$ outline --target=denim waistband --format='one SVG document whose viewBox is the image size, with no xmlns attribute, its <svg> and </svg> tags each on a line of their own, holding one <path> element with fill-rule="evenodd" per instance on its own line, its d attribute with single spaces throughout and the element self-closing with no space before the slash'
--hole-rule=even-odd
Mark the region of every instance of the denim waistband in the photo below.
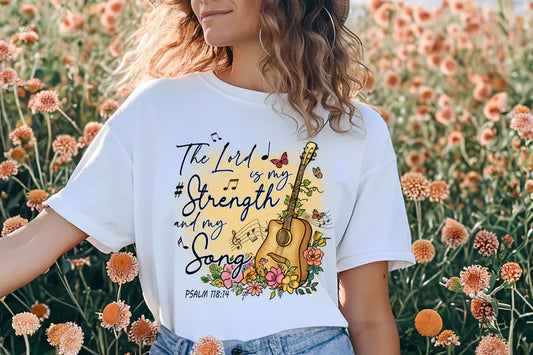
<svg viewBox="0 0 533 355">
<path fill-rule="evenodd" d="M 251 353 L 290 354 L 298 353 L 314 346 L 325 342 L 340 335 L 348 336 L 347 328 L 341 327 L 313 327 L 299 328 L 287 330 L 260 338 L 247 341 L 231 340 L 222 341 L 226 355 L 243 355 Z M 164 325 L 159 324 L 159 331 L 156 341 L 158 345 L 169 350 L 169 354 L 176 355 L 189 354 L 195 342 L 179 336 Z"/>
</svg>

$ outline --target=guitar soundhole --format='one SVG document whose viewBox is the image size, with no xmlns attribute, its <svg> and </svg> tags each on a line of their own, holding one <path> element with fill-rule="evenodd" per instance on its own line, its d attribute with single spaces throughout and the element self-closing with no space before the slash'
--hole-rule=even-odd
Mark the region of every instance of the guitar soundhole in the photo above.
<svg viewBox="0 0 533 355">
<path fill-rule="evenodd" d="M 283 247 L 288 245 L 289 244 L 290 244 L 292 238 L 291 233 L 289 230 L 285 229 L 281 229 L 277 232 L 276 239 L 277 243 L 281 246 Z"/>
</svg>

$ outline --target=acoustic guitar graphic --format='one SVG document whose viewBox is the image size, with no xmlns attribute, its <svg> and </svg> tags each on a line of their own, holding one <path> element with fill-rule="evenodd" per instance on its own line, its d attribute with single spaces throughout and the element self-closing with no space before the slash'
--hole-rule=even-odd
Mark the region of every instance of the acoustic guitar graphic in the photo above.
<svg viewBox="0 0 533 355">
<path fill-rule="evenodd" d="M 308 142 L 305 147 L 300 159 L 300 163 L 298 171 L 289 201 L 286 215 L 281 221 L 277 219 L 270 220 L 267 230 L 267 236 L 257 252 L 255 258 L 256 267 L 259 272 L 263 272 L 266 267 L 267 272 L 273 267 L 278 268 L 282 265 L 287 266 L 287 261 L 291 267 L 296 267 L 293 275 L 297 275 L 299 282 L 306 280 L 308 275 L 308 264 L 304 256 L 304 252 L 308 247 L 313 228 L 307 220 L 300 218 L 294 212 L 300 190 L 300 187 L 306 166 L 311 162 L 316 155 L 315 150 L 318 150 L 317 144 L 313 142 Z"/>
</svg>

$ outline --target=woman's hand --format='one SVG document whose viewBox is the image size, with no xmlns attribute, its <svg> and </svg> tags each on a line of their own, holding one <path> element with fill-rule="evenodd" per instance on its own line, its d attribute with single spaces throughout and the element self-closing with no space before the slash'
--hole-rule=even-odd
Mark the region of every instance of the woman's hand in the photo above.
<svg viewBox="0 0 533 355">
<path fill-rule="evenodd" d="M 379 261 L 362 265 L 339 273 L 339 306 L 340 310 L 349 323 L 349 334 L 356 355 L 372 355 L 376 354 L 387 355 L 399 355 L 400 351 L 398 331 L 390 304 L 388 289 L 388 261 Z"/>
</svg>

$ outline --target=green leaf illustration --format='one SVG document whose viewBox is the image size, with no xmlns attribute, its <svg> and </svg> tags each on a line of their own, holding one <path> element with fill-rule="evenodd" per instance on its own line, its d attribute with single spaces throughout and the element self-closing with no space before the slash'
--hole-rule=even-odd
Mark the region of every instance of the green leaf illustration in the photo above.
<svg viewBox="0 0 533 355">
<path fill-rule="evenodd" d="M 210 272 L 213 274 L 217 273 L 221 274 L 220 273 L 222 270 L 223 269 L 215 264 L 211 264 L 209 267 Z"/>
<path fill-rule="evenodd" d="M 205 276 L 202 276 L 201 279 L 204 283 L 208 283 L 209 282 L 209 278 Z"/>
<path fill-rule="evenodd" d="M 284 201 L 284 204 L 287 205 L 289 204 L 290 199 L 289 195 L 286 195 L 286 197 Z"/>
<path fill-rule="evenodd" d="M 297 211 L 297 216 L 300 217 L 303 213 L 305 210 L 306 209 L 300 209 L 298 210 Z"/>
<path fill-rule="evenodd" d="M 307 186 L 310 185 L 311 181 L 310 183 L 310 180 L 306 179 L 304 179 L 303 184 L 303 186 Z"/>
<path fill-rule="evenodd" d="M 276 291 L 275 290 L 271 292 L 270 299 L 273 299 L 276 295 Z"/>
<path fill-rule="evenodd" d="M 312 196 L 312 190 L 311 190 L 307 192 L 306 195 L 308 196 Z"/>
<path fill-rule="evenodd" d="M 298 208 L 302 206 L 302 203 L 299 201 L 297 201 L 295 205 L 295 208 Z"/>
</svg>

